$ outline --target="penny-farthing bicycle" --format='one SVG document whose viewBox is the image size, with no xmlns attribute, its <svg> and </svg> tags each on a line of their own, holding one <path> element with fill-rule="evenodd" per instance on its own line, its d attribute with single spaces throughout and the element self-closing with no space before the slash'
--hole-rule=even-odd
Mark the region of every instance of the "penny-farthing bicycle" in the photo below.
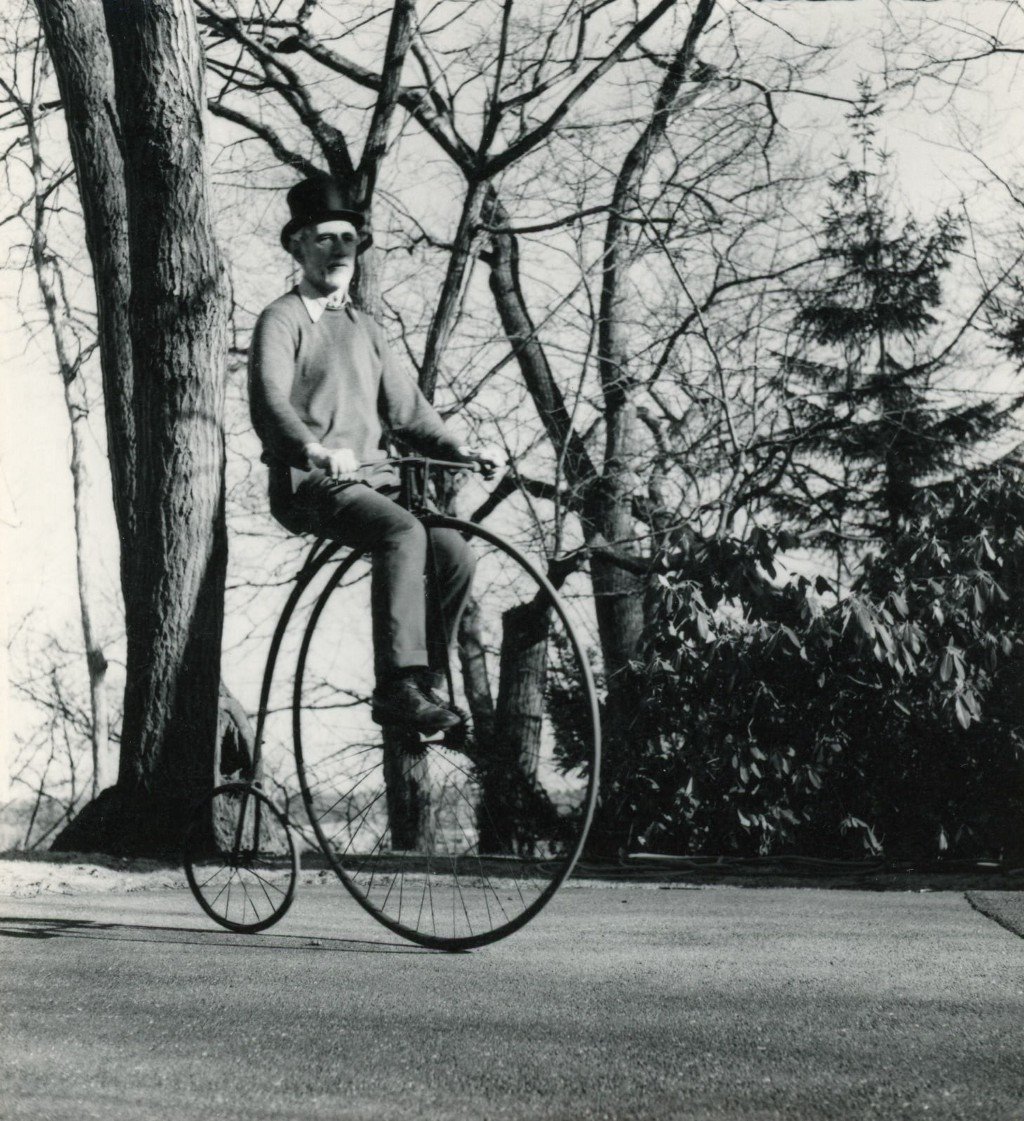
<svg viewBox="0 0 1024 1121">
<path fill-rule="evenodd" d="M 483 526 L 436 513 L 426 503 L 432 472 L 467 470 L 465 465 L 411 458 L 401 460 L 402 502 L 428 528 L 454 529 L 468 541 L 477 560 L 472 595 L 443 675 L 448 702 L 464 714 L 463 722 L 444 733 L 426 737 L 403 727 L 378 727 L 370 713 L 373 673 L 368 550 L 346 550 L 329 540 L 315 543 L 296 580 L 272 639 L 262 687 L 256 738 L 259 753 L 277 660 L 299 602 L 321 574 L 328 572 L 302 625 L 293 682 L 292 727 L 298 781 L 313 834 L 325 858 L 360 905 L 387 928 L 425 946 L 453 950 L 483 945 L 513 933 L 542 910 L 569 875 L 584 845 L 596 802 L 600 754 L 598 706 L 589 663 L 565 604 L 542 571 L 510 543 Z M 220 824 L 211 847 L 207 814 L 200 814 L 186 850 L 186 870 L 200 906 L 216 921 L 234 930 L 263 930 L 282 916 L 292 901 L 297 868 L 293 838 L 267 795 L 253 783 L 232 783 L 216 789 L 210 803 Z M 427 599 L 438 578 L 428 544 Z"/>
</svg>

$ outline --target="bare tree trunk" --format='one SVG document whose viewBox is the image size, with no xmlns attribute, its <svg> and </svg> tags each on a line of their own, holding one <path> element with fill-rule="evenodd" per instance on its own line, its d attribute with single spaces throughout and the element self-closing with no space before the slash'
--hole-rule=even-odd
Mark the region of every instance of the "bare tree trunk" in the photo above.
<svg viewBox="0 0 1024 1121">
<path fill-rule="evenodd" d="M 117 786 L 57 839 L 58 847 L 153 853 L 177 846 L 189 804 L 212 786 L 216 770 L 219 677 L 225 567 L 223 404 L 226 339 L 226 286 L 210 223 L 201 113 L 205 104 L 202 61 L 192 7 L 186 0 L 108 0 L 105 36 L 97 24 L 95 5 L 39 0 L 51 54 L 62 83 L 94 264 L 101 323 L 117 323 L 132 347 L 126 362 L 121 338 L 102 337 L 105 369 L 110 365 L 114 383 L 107 385 L 108 418 L 114 416 L 110 449 L 122 549 L 128 656 L 122 749 Z M 113 306 L 125 300 L 130 275 L 129 320 Z M 94 115 L 79 115 L 77 96 L 86 97 Z M 105 240 L 116 236 L 121 254 L 111 254 Z M 123 418 L 122 388 L 130 407 Z"/>
<path fill-rule="evenodd" d="M 210 220 L 202 113 L 205 106 L 203 61 L 192 6 L 185 0 L 104 0 L 123 142 L 131 275 L 131 335 L 139 445 L 137 487 L 137 564 L 133 590 L 138 609 L 128 626 L 127 684 L 119 782 L 126 813 L 127 845 L 147 847 L 178 842 L 185 806 L 214 782 L 226 550 L 223 417 L 227 332 L 225 279 Z"/>
<path fill-rule="evenodd" d="M 122 589 L 127 598 L 132 583 L 127 570 L 132 561 L 136 519 L 135 480 L 136 443 L 131 348 L 128 315 L 130 290 L 125 192 L 114 101 L 113 66 L 101 5 L 70 0 L 35 0 L 58 82 L 77 180 L 97 296 L 98 331 L 105 402 L 105 416 L 116 519 L 121 541 Z"/>
<path fill-rule="evenodd" d="M 495 727 L 495 709 L 487 661 L 485 642 L 481 630 L 480 609 L 476 597 L 470 597 L 459 623 L 458 652 L 464 685 L 476 742 L 486 744 L 494 743 Z"/>
<path fill-rule="evenodd" d="M 359 163 L 353 174 L 355 184 L 352 203 L 366 214 L 368 228 L 372 233 L 372 211 L 374 191 L 381 164 L 386 153 L 390 126 L 401 87 L 401 77 L 404 61 L 408 51 L 415 14 L 415 0 L 395 0 L 382 69 L 383 77 Z M 379 322 L 382 318 L 381 279 L 380 261 L 376 251 L 371 250 L 361 258 L 354 294 L 361 307 Z M 330 172 L 344 183 L 347 178 L 343 169 L 332 163 Z"/>
<path fill-rule="evenodd" d="M 616 178 L 605 234 L 598 330 L 598 370 L 604 400 L 605 448 L 602 475 L 594 496 L 594 519 L 601 534 L 619 553 L 631 554 L 637 526 L 633 514 L 633 498 L 638 482 L 635 470 L 641 447 L 636 401 L 638 387 L 630 368 L 630 342 L 626 325 L 626 273 L 631 259 L 627 216 L 636 209 L 638 192 L 649 161 L 663 139 L 684 82 L 694 60 L 696 44 L 714 10 L 715 0 L 698 0 L 683 42 L 668 68 L 657 93 L 652 117 L 626 156 Z M 629 763 L 632 734 L 642 696 L 633 671 L 644 630 L 644 578 L 598 553 L 591 558 L 591 573 L 607 689 L 605 713 L 607 793 L 595 834 L 595 843 L 616 846 L 617 842 L 615 785 Z"/>
<path fill-rule="evenodd" d="M 418 744 L 418 733 L 394 727 L 384 727 L 383 732 L 383 769 L 386 791 L 386 801 L 392 850 L 428 852 L 432 847 L 429 835 L 431 812 L 429 778 L 426 759 L 411 757 L 409 751 L 415 751 Z"/>
<path fill-rule="evenodd" d="M 486 258 L 491 268 L 490 285 L 501 320 L 543 424 L 563 462 L 567 481 L 576 496 L 585 540 L 591 545 L 598 539 L 613 546 L 615 554 L 632 555 L 637 531 L 633 505 L 638 481 L 635 471 L 641 446 L 636 400 L 638 388 L 631 374 L 624 275 L 629 263 L 629 225 L 625 219 L 636 207 L 636 194 L 649 161 L 663 138 L 682 85 L 694 58 L 695 46 L 714 8 L 714 0 L 699 0 L 683 43 L 663 79 L 650 121 L 628 153 L 617 176 L 606 227 L 598 333 L 598 369 L 604 400 L 605 446 L 600 475 L 572 422 L 532 323 L 519 280 L 518 245 L 514 235 L 499 230 L 508 221 L 496 190 L 489 194 L 485 213 L 491 226 L 499 227 Z M 613 781 L 605 788 L 613 792 L 617 773 L 627 764 L 639 695 L 632 670 L 644 632 L 644 577 L 600 551 L 594 551 L 590 567 L 607 693 L 604 718 L 605 772 Z M 595 834 L 600 844 L 600 824 Z"/>
<path fill-rule="evenodd" d="M 598 552 L 591 557 L 590 570 L 607 693 L 603 723 L 605 748 L 604 773 L 610 780 L 604 788 L 614 796 L 614 782 L 633 754 L 631 729 L 639 697 L 633 670 L 643 632 L 644 578 Z M 604 388 L 606 436 L 603 473 L 595 494 L 592 508 L 599 533 L 617 550 L 628 555 L 637 552 L 633 543 L 637 528 L 633 515 L 633 496 L 638 482 L 635 467 L 639 456 L 640 444 L 633 386 L 625 373 L 626 356 L 618 309 L 603 302 L 599 364 Z"/>
<path fill-rule="evenodd" d="M 101 6 L 58 0 L 37 0 L 37 8 L 61 95 L 78 186 L 97 296 L 98 334 L 105 406 L 104 410 L 116 521 L 120 538 L 121 587 L 127 613 L 132 584 L 130 575 L 136 528 L 135 475 L 136 442 L 128 310 L 130 287 L 122 162 L 118 144 L 113 93 L 113 68 Z M 109 736 L 105 683 L 106 659 L 94 635 L 88 571 L 82 547 L 90 538 L 83 499 L 84 483 L 77 471 L 84 468 L 74 391 L 65 375 L 65 397 L 72 423 L 72 460 L 80 595 L 93 717 L 94 799 L 107 779 L 103 760 Z M 55 340 L 59 332 L 51 317 Z"/>
<path fill-rule="evenodd" d="M 89 489 L 86 446 L 89 409 L 82 371 L 84 359 L 79 339 L 71 328 L 71 311 L 66 298 L 59 263 L 50 250 L 47 235 L 47 191 L 35 116 L 35 106 L 20 104 L 29 146 L 33 182 L 31 256 L 54 342 L 71 434 L 70 468 L 72 479 L 78 597 L 90 692 L 90 738 L 92 769 L 92 798 L 97 797 L 106 775 L 109 734 L 109 719 L 105 681 L 108 663 L 95 624 L 97 598 L 89 544 L 92 540 L 86 497 Z"/>
<path fill-rule="evenodd" d="M 492 753 L 481 770 L 483 793 L 479 814 L 481 851 L 525 854 L 544 831 L 544 821 L 538 819 L 547 807 L 542 805 L 535 781 L 540 755 L 544 716 L 550 630 L 550 609 L 544 593 L 538 599 L 512 607 L 503 614 L 501 656 Z"/>
<path fill-rule="evenodd" d="M 564 466 L 566 478 L 584 508 L 587 493 L 597 477 L 597 470 L 580 435 L 574 429 L 571 417 L 531 318 L 520 281 L 518 242 L 514 234 L 499 232 L 492 236 L 490 249 L 485 259 L 490 268 L 489 285 L 503 328 L 515 355 L 519 368 L 545 430 Z M 501 227 L 508 222 L 508 216 L 493 186 L 489 185 L 484 214 L 488 225 Z"/>
<path fill-rule="evenodd" d="M 479 216 L 481 193 L 479 185 L 470 183 L 465 197 L 453 247 L 449 259 L 445 278 L 427 336 L 419 379 L 420 388 L 428 400 L 433 400 L 442 360 L 457 319 L 473 261 L 472 250 L 475 231 Z"/>
<path fill-rule="evenodd" d="M 108 664 L 95 624 L 94 615 L 96 596 L 94 588 L 92 563 L 89 554 L 89 543 L 92 539 L 86 498 L 88 491 L 88 474 L 85 457 L 84 440 L 88 409 L 80 376 L 64 382 L 64 397 L 71 425 L 72 448 L 70 465 L 72 477 L 76 548 L 76 566 L 81 620 L 89 679 L 91 723 L 90 728 L 92 766 L 91 796 L 94 800 L 113 777 L 108 765 L 109 743 L 109 713 L 106 680 Z"/>
</svg>

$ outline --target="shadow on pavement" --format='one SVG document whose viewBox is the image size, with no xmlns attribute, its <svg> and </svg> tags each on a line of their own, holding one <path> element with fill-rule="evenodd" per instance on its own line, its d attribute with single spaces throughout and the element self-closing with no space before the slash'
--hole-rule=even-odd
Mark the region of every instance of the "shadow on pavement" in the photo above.
<svg viewBox="0 0 1024 1121">
<path fill-rule="evenodd" d="M 200 945 L 212 948 L 229 948 L 295 950 L 312 950 L 351 953 L 393 953 L 434 954 L 443 952 L 404 943 L 298 935 L 243 934 L 219 930 L 103 922 L 93 920 L 51 917 L 27 917 L 9 916 L 0 918 L 0 937 L 45 940 L 59 938 L 90 939 L 183 945 Z"/>
</svg>

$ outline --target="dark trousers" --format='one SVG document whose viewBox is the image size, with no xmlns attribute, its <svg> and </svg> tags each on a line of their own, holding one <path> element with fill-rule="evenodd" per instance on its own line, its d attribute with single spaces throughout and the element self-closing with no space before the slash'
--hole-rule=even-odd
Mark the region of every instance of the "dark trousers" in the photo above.
<svg viewBox="0 0 1024 1121">
<path fill-rule="evenodd" d="M 434 529 L 427 533 L 421 522 L 382 491 L 361 483 L 337 485 L 328 481 L 320 472 L 312 472 L 292 494 L 290 478 L 271 479 L 271 510 L 289 530 L 329 537 L 351 547 L 368 547 L 372 554 L 371 593 L 375 670 L 378 682 L 402 668 L 424 666 L 442 673 L 470 590 L 475 562 L 471 548 L 456 530 Z M 426 596 L 425 574 L 428 563 L 434 566 L 432 584 L 439 594 Z"/>
</svg>

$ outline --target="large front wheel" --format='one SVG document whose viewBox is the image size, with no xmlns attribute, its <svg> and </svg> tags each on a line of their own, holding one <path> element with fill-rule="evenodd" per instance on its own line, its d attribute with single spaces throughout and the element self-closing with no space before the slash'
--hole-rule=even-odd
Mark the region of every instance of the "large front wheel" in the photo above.
<svg viewBox="0 0 1024 1121">
<path fill-rule="evenodd" d="M 477 560 L 470 601 L 461 621 L 447 673 L 449 700 L 466 714 L 466 722 L 444 735 L 427 738 L 396 728 L 379 728 L 371 719 L 369 699 L 374 686 L 367 556 L 354 553 L 340 563 L 312 609 L 300 649 L 293 702 L 293 726 L 299 779 L 309 819 L 327 859 L 357 901 L 387 928 L 428 947 L 464 949 L 494 941 L 522 927 L 548 902 L 571 871 L 583 845 L 595 805 L 599 764 L 598 710 L 590 668 L 567 609 L 545 576 L 519 551 L 482 527 L 432 514 L 424 519 L 425 527 L 460 531 Z M 427 562 L 428 597 L 435 573 Z"/>
</svg>

